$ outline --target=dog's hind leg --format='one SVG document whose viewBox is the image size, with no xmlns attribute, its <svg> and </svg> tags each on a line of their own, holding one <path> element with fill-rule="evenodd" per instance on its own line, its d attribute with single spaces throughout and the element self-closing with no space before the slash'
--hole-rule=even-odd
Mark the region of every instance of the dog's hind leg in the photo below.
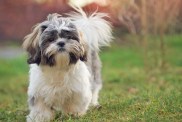
<svg viewBox="0 0 182 122">
<path fill-rule="evenodd" d="M 91 105 L 97 108 L 98 107 L 100 107 L 100 105 L 98 101 L 99 97 L 99 91 L 101 90 L 102 86 L 102 84 L 98 84 L 96 85 L 95 85 L 92 91 L 92 98 Z"/>
<path fill-rule="evenodd" d="M 101 90 L 102 86 L 101 70 L 101 63 L 98 53 L 96 51 L 92 51 L 91 56 L 92 63 L 91 64 L 92 79 L 91 83 L 92 81 L 92 98 L 91 105 L 96 107 L 100 106 L 98 101 L 99 97 L 99 91 Z"/>
</svg>

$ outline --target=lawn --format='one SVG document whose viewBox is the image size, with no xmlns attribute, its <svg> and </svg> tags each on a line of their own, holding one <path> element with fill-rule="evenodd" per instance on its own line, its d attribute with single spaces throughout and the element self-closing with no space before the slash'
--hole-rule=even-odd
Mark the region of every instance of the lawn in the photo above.
<svg viewBox="0 0 182 122">
<path fill-rule="evenodd" d="M 102 106 L 101 110 L 90 109 L 86 115 L 80 118 L 73 118 L 60 115 L 62 114 L 58 112 L 56 117 L 55 122 L 66 121 L 73 122 L 110 122 L 133 121 L 148 121 L 171 122 L 178 122 L 182 121 L 182 36 L 178 35 L 173 36 L 166 36 L 165 38 L 167 42 L 168 48 L 167 56 L 168 64 L 168 69 L 163 73 L 157 70 L 146 73 L 144 70 L 143 64 L 142 55 L 138 48 L 137 48 L 131 44 L 128 45 L 116 44 L 113 43 L 110 48 L 106 48 L 101 51 L 101 57 L 103 64 L 103 70 L 102 70 L 104 85 L 102 90 L 100 94 L 100 102 Z M 15 59 L 10 60 L 0 59 L 0 122 L 21 122 L 25 121 L 25 117 L 28 113 L 27 100 L 28 72 L 28 67 L 25 56 L 22 56 Z"/>
</svg>

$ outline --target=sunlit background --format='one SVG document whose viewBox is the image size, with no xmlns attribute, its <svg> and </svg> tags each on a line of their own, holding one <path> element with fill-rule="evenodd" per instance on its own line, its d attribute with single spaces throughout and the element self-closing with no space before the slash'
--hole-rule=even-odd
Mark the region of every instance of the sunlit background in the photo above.
<svg viewBox="0 0 182 122">
<path fill-rule="evenodd" d="M 146 2 L 143 0 L 25 0 L 14 0 L 10 1 L 4 0 L 0 0 L 0 10 L 1 8 L 0 14 L 1 18 L 0 19 L 0 37 L 3 41 L 7 40 L 11 40 L 11 39 L 19 41 L 29 32 L 31 27 L 35 24 L 45 19 L 49 13 L 56 13 L 63 14 L 73 10 L 69 5 L 74 5 L 79 6 L 89 13 L 97 10 L 101 12 L 106 12 L 110 16 L 110 20 L 114 27 L 119 28 L 133 34 L 134 33 L 140 33 L 147 28 L 151 32 L 157 31 L 160 28 L 164 27 L 164 31 L 173 31 L 181 32 L 181 26 L 179 26 L 181 19 L 181 14 L 182 9 L 180 0 L 175 0 L 171 1 L 167 0 L 163 0 L 159 2 L 155 0 L 150 0 Z M 17 30 L 18 27 L 18 32 Z"/>
<path fill-rule="evenodd" d="M 112 24 L 114 38 L 111 46 L 101 49 L 100 55 L 103 66 L 102 75 L 104 82 L 103 89 L 101 92 L 100 102 L 104 107 L 99 111 L 91 111 L 84 117 L 77 120 L 86 122 L 91 121 L 95 122 L 100 121 L 161 121 L 159 122 L 168 121 L 182 121 L 182 90 L 182 6 L 182 0 L 0 0 L 0 122 L 23 122 L 28 111 L 27 104 L 27 95 L 26 95 L 28 83 L 28 65 L 26 62 L 26 55 L 21 46 L 24 37 L 31 32 L 32 27 L 37 23 L 41 22 L 46 19 L 47 15 L 51 13 L 58 13 L 63 15 L 73 10 L 69 5 L 81 6 L 87 14 L 97 11 L 107 13 L 110 18 L 104 18 Z M 64 121 L 76 121 L 71 118 L 60 118 L 59 114 L 56 119 L 56 122 L 66 120 Z"/>
<path fill-rule="evenodd" d="M 116 27 L 129 32 L 130 33 L 140 33 L 147 28 L 148 31 L 153 32 L 158 30 L 163 27 L 165 32 L 167 31 L 173 32 L 171 31 L 181 32 L 181 18 L 182 4 L 181 0 L 172 0 L 174 1 L 166 0 L 162 0 L 160 3 L 156 0 L 150 0 L 145 2 L 145 0 L 25 0 L 11 0 L 13 1 L 5 0 L 0 0 L 0 17 L 1 15 L 0 22 L 0 38 L 3 42 L 9 40 L 15 40 L 20 41 L 26 34 L 30 32 L 30 28 L 35 24 L 45 19 L 49 13 L 56 13 L 63 14 L 73 10 L 70 5 L 80 6 L 89 13 L 97 10 L 101 12 L 105 12 L 109 14 L 111 23 Z M 17 30 L 18 27 L 18 32 Z"/>
</svg>

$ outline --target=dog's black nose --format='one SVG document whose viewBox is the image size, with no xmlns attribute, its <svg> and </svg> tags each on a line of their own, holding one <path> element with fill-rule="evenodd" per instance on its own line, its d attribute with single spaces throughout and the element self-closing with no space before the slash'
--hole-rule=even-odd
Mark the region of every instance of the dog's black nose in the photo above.
<svg viewBox="0 0 182 122">
<path fill-rule="evenodd" d="M 61 47 L 64 47 L 65 43 L 64 42 L 60 42 L 57 44 Z"/>
</svg>

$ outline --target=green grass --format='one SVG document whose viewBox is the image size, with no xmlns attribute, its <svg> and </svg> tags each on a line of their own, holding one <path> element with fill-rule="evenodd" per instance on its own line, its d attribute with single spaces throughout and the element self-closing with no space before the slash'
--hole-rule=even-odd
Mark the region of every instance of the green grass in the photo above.
<svg viewBox="0 0 182 122">
<path fill-rule="evenodd" d="M 58 113 L 55 122 L 64 121 L 73 122 L 99 122 L 104 121 L 108 122 L 135 121 L 141 121 L 178 122 L 182 121 L 182 53 L 182 36 L 176 35 L 174 36 L 166 36 L 165 38 L 167 42 L 168 47 L 168 51 L 167 58 L 170 65 L 169 69 L 162 73 L 159 71 L 155 71 L 152 75 L 148 75 L 143 69 L 143 63 L 142 56 L 139 50 L 133 46 L 125 46 L 113 44 L 111 48 L 104 49 L 101 53 L 101 57 L 103 64 L 103 68 L 102 72 L 103 76 L 104 84 L 103 88 L 100 94 L 100 102 L 103 108 L 99 110 L 90 109 L 87 114 L 83 117 L 79 118 L 74 118 L 62 116 Z M 27 101 L 28 73 L 28 65 L 26 64 L 26 60 L 24 56 L 11 60 L 0 59 L 0 122 L 21 122 L 25 121 L 25 117 L 28 113 Z"/>
</svg>

